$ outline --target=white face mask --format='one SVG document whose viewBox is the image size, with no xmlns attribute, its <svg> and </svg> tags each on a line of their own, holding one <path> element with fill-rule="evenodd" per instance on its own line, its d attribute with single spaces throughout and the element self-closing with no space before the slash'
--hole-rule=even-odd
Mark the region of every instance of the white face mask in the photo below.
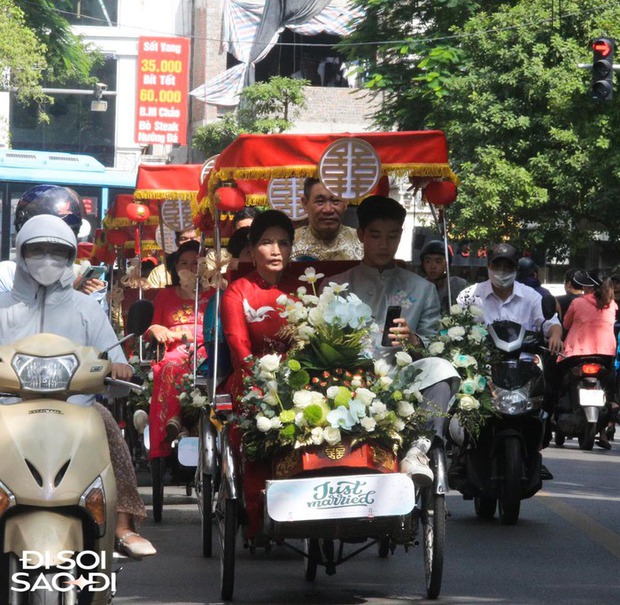
<svg viewBox="0 0 620 605">
<path fill-rule="evenodd" d="M 40 259 L 26 258 L 24 260 L 28 271 L 34 280 L 43 286 L 47 287 L 56 282 L 61 278 L 68 266 L 68 259 L 57 260 L 47 255 Z"/>
<path fill-rule="evenodd" d="M 489 269 L 488 272 L 489 278 L 491 282 L 495 287 L 500 288 L 506 288 L 512 286 L 516 278 L 516 271 L 512 272 L 496 271 Z"/>
</svg>

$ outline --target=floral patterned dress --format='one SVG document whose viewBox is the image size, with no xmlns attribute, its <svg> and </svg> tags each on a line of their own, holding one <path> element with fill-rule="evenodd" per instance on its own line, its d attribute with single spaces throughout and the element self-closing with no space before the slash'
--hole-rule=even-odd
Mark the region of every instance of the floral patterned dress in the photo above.
<svg viewBox="0 0 620 605">
<path fill-rule="evenodd" d="M 171 451 L 170 444 L 164 440 L 166 435 L 166 425 L 171 419 L 180 417 L 181 410 L 178 386 L 182 383 L 184 375 L 191 372 L 192 360 L 190 355 L 194 350 L 194 344 L 186 344 L 181 341 L 177 341 L 168 344 L 164 357 L 160 361 L 153 364 L 153 390 L 149 414 L 150 432 L 150 458 L 168 456 Z M 154 314 L 152 324 L 162 325 L 173 331 L 185 331 L 194 327 L 194 299 L 180 298 L 175 287 L 168 287 L 158 293 L 154 302 Z M 198 306 L 199 311 L 198 318 L 197 342 L 198 360 L 204 359 L 203 334 L 203 312 L 207 302 L 213 292 L 209 291 L 200 295 Z"/>
</svg>

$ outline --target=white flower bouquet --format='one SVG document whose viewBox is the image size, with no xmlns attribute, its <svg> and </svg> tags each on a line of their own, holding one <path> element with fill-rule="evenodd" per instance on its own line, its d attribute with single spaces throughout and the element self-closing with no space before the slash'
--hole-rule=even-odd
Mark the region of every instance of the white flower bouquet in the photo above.
<svg viewBox="0 0 620 605">
<path fill-rule="evenodd" d="M 428 346 L 422 353 L 426 355 L 442 357 L 452 363 L 461 376 L 461 385 L 452 411 L 458 418 L 460 425 L 475 438 L 489 417 L 496 414 L 492 401 L 489 385 L 491 380 L 490 371 L 490 350 L 486 341 L 487 331 L 481 323 L 483 314 L 482 310 L 475 306 L 470 306 L 464 309 L 457 305 L 453 305 L 450 310 L 450 314 L 441 318 L 439 334 L 429 342 Z"/>
<path fill-rule="evenodd" d="M 419 405 L 423 400 L 417 385 L 418 372 L 407 352 L 397 353 L 397 366 L 392 366 L 381 359 L 374 362 L 364 353 L 368 348 L 372 326 L 370 308 L 347 290 L 347 286 L 331 283 L 318 297 L 313 284 L 322 276 L 311 269 L 301 278 L 312 285 L 313 295 L 301 287 L 296 298 L 284 296 L 278 301 L 288 322 L 286 329 L 294 343 L 286 358 L 276 354 L 264 356 L 254 360 L 251 373 L 246 379 L 238 422 L 243 435 L 244 454 L 253 459 L 269 458 L 276 454 L 298 448 L 338 444 L 346 439 L 352 446 L 367 442 L 377 443 L 396 453 L 425 432 L 430 412 Z"/>
</svg>

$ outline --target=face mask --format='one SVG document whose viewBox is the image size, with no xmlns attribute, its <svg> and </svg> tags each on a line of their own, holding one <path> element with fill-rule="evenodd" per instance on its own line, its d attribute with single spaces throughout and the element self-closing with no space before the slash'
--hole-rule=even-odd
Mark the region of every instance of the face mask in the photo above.
<svg viewBox="0 0 620 605">
<path fill-rule="evenodd" d="M 495 287 L 502 288 L 506 288 L 510 286 L 514 283 L 516 276 L 516 271 L 513 272 L 495 271 L 489 269 L 488 272 L 489 278 L 491 282 Z"/>
<path fill-rule="evenodd" d="M 27 269 L 33 279 L 43 286 L 48 286 L 58 281 L 62 276 L 68 266 L 68 261 L 65 259 L 60 260 L 51 258 L 48 254 L 40 259 L 28 258 L 24 259 Z"/>
</svg>

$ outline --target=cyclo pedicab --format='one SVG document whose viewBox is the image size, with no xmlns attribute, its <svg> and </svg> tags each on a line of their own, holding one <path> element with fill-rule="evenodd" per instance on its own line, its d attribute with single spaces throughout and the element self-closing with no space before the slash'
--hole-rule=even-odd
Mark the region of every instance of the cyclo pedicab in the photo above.
<svg viewBox="0 0 620 605">
<path fill-rule="evenodd" d="M 261 537 L 268 548 L 273 540 L 304 556 L 306 580 L 314 580 L 319 565 L 331 576 L 339 565 L 376 544 L 380 557 L 386 557 L 400 545 L 407 549 L 422 542 L 427 596 L 433 599 L 440 594 L 443 569 L 446 514 L 445 497 L 448 490 L 444 445 L 438 438 L 429 452 L 434 479 L 430 487 L 416 487 L 408 476 L 399 472 L 397 452 L 424 430 L 429 418 L 419 405 L 415 389 L 416 372 L 407 353 L 400 356 L 397 366 L 378 365 L 362 355 L 368 334 L 371 309 L 345 292 L 327 288 L 320 297 L 296 293 L 282 303 L 296 344 L 286 356 L 268 355 L 255 361 L 237 412 L 230 420 L 231 396 L 217 391 L 223 377 L 218 373 L 218 356 L 223 343 L 215 321 L 208 382 L 210 405 L 201 413 L 196 490 L 202 519 L 204 556 L 212 555 L 211 520 L 214 512 L 220 544 L 222 598 L 229 601 L 233 597 L 238 529 L 247 521 L 243 467 L 254 460 L 270 467 L 270 476 L 259 489 L 263 507 Z M 214 165 L 201 187 L 194 223 L 213 232 L 216 255 L 222 248 L 221 228 L 227 216 L 249 202 L 266 202 L 297 220 L 304 177 L 319 177 L 325 186 L 345 200 L 359 199 L 374 192 L 381 178 L 391 174 L 407 176 L 417 189 L 433 182 L 454 186 L 457 181 L 447 162 L 447 149 L 443 132 L 432 131 L 404 133 L 368 133 L 357 135 L 242 135 L 215 159 Z M 320 273 L 333 274 L 342 270 L 342 266 L 330 269 L 330 262 L 294 263 L 307 285 L 316 281 Z M 314 330 L 324 336 L 299 338 L 310 313 L 323 320 L 315 322 Z M 336 429 L 325 419 L 361 407 L 365 409 L 349 416 Z M 215 318 L 219 313 L 219 290 L 215 295 Z M 340 312 L 327 311 L 331 303 L 340 305 Z M 301 305 L 308 311 L 293 318 Z M 240 432 L 243 455 L 237 449 Z M 272 412 L 275 399 L 280 414 Z M 339 322 L 344 313 L 351 321 Z"/>
<path fill-rule="evenodd" d="M 160 289 L 151 286 L 141 273 L 142 261 L 146 255 L 164 255 L 177 249 L 173 234 L 192 228 L 191 203 L 196 201 L 203 165 L 144 165 L 139 167 L 136 190 L 133 195 L 118 195 L 103 221 L 103 229 L 95 247 L 99 257 L 112 265 L 117 258 L 119 268 L 127 268 L 112 285 L 111 317 L 121 333 L 128 312 L 136 300 L 153 302 Z M 161 522 L 164 500 L 164 483 L 166 471 L 171 466 L 175 471 L 179 480 L 185 483 L 187 495 L 191 495 L 196 455 L 195 451 L 189 459 L 178 460 L 176 446 L 170 456 L 156 455 L 151 450 L 151 435 L 147 425 L 142 436 L 136 434 L 131 418 L 122 406 L 117 417 L 128 442 L 136 464 L 140 463 L 144 450 L 148 454 L 152 478 L 153 514 L 155 522 Z M 133 360 L 138 372 L 147 382 L 152 363 L 164 356 L 160 346 L 145 342 L 141 338 Z M 188 373 L 195 383 L 194 357 L 188 359 Z M 198 288 L 194 311 L 198 307 Z"/>
</svg>

